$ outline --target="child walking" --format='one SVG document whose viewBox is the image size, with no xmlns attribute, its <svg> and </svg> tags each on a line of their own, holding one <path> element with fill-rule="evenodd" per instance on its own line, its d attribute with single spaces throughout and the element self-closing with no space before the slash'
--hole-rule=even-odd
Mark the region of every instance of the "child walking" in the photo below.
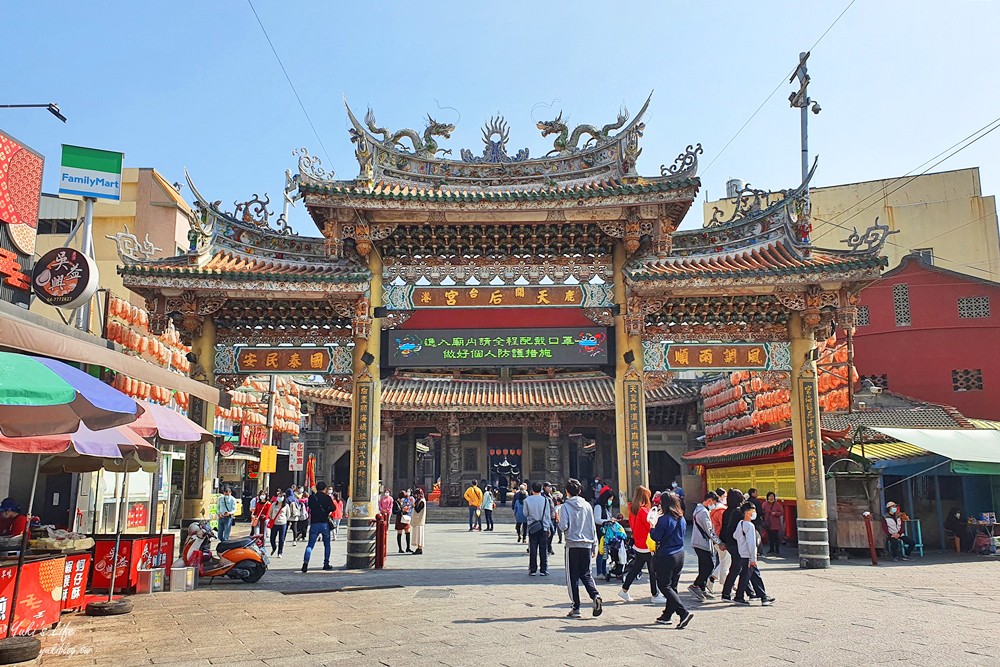
<svg viewBox="0 0 1000 667">
<path fill-rule="evenodd" d="M 734 535 L 742 562 L 737 589 L 734 600 L 737 604 L 750 605 L 747 595 L 748 587 L 752 587 L 755 594 L 761 601 L 762 606 L 768 606 L 774 603 L 775 599 L 767 595 L 757 563 L 758 549 L 760 539 L 754 524 L 757 517 L 757 509 L 753 502 L 748 501 L 739 507 L 743 515 L 743 519 L 734 531 Z"/>
</svg>

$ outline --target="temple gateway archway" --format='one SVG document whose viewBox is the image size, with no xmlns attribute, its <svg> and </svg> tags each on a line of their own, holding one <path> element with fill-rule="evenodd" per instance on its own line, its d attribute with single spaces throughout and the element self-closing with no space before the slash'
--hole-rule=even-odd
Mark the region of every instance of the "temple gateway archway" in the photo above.
<svg viewBox="0 0 1000 667">
<path fill-rule="evenodd" d="M 537 124 L 544 136 L 554 137 L 553 150 L 540 158 L 509 148 L 509 127 L 502 117 L 485 123 L 481 153 L 462 149 L 459 160 L 439 154 L 453 127 L 429 118 L 425 131 L 380 129 L 370 109 L 363 123 L 347 109 L 359 176 L 341 181 L 301 149 L 297 187 L 323 239 L 299 238 L 256 197 L 229 214 L 191 186 L 199 207 L 188 254 L 161 261 L 125 255 L 124 284 L 147 298 L 153 329 L 172 319 L 193 343 L 207 378 L 224 385 L 238 382 L 249 346 L 293 345 L 322 351 L 311 371 L 328 379 L 327 386 L 302 392 L 318 407 L 313 417 L 332 431 L 344 430 L 343 447 L 350 457 L 349 567 L 373 567 L 377 485 L 440 480 L 441 504 L 457 504 L 470 479 L 601 477 L 627 495 L 637 486 L 669 476 L 697 418 L 695 389 L 674 375 L 681 370 L 755 370 L 784 375 L 791 391 L 800 559 L 803 567 L 827 567 L 829 554 L 814 342 L 834 326 L 853 328 L 857 292 L 880 274 L 885 227 L 874 228 L 843 249 L 819 249 L 812 246 L 806 186 L 778 193 L 744 190 L 733 214 L 701 230 L 675 231 L 697 195 L 699 146 L 689 146 L 656 176 L 640 176 L 635 170 L 650 100 L 638 112 L 602 126 L 567 126 L 561 117 Z"/>
</svg>

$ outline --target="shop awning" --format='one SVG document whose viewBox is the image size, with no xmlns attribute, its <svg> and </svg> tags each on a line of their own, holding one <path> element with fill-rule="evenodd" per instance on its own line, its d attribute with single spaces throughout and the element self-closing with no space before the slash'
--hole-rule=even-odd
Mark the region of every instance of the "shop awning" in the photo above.
<svg viewBox="0 0 1000 667">
<path fill-rule="evenodd" d="M 914 445 L 929 452 L 957 461 L 962 461 L 1000 464 L 1000 431 L 975 429 L 917 429 L 868 427 L 896 440 Z"/>
<path fill-rule="evenodd" d="M 214 405 L 228 405 L 228 395 L 216 388 L 146 362 L 138 358 L 123 354 L 115 349 L 113 343 L 59 324 L 9 304 L 0 303 L 0 345 L 22 351 L 63 360 L 104 366 L 139 380 L 196 396 Z"/>
<path fill-rule="evenodd" d="M 792 442 L 790 429 L 782 429 L 777 431 L 769 438 L 764 434 L 734 438 L 731 444 L 713 444 L 701 449 L 686 453 L 682 457 L 683 462 L 690 465 L 707 465 L 711 466 L 735 463 L 779 455 L 791 455 Z M 829 431 L 821 430 L 824 453 L 847 450 L 850 444 L 844 431 Z"/>
</svg>

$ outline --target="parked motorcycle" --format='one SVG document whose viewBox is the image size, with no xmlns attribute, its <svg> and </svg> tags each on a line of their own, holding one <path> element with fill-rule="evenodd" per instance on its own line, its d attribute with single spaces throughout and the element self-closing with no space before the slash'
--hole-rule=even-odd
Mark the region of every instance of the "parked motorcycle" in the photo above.
<svg viewBox="0 0 1000 667">
<path fill-rule="evenodd" d="M 216 547 L 217 556 L 212 554 L 211 541 L 218 536 L 208 522 L 200 521 L 191 524 L 188 528 L 188 534 L 175 567 L 197 567 L 200 577 L 227 577 L 241 580 L 247 583 L 257 583 L 268 569 L 269 560 L 257 535 L 221 542 Z"/>
</svg>

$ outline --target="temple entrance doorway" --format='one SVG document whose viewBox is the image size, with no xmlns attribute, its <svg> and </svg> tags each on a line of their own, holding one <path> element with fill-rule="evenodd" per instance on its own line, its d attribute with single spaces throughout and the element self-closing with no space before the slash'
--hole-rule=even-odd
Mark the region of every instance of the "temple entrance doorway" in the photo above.
<svg viewBox="0 0 1000 667">
<path fill-rule="evenodd" d="M 488 483 L 498 488 L 497 499 L 498 504 L 505 503 L 508 492 L 515 488 L 524 477 L 522 466 L 523 457 L 522 446 L 523 442 L 521 433 L 494 433 L 488 432 L 486 436 L 488 455 L 488 466 L 489 476 Z"/>
<path fill-rule="evenodd" d="M 668 452 L 651 450 L 648 454 L 649 478 L 650 489 L 654 491 L 662 491 L 670 488 L 670 483 L 676 480 L 679 484 L 681 477 L 681 469 L 679 464 L 672 458 Z"/>
</svg>

